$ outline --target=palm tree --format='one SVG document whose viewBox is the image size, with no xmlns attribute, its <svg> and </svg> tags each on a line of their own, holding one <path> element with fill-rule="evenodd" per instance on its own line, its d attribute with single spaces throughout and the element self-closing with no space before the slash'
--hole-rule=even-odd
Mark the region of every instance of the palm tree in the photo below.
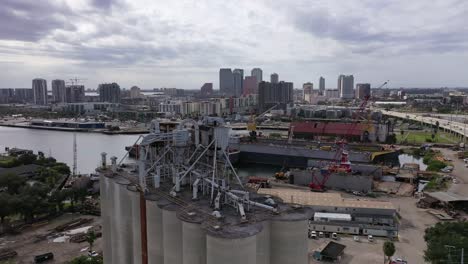
<svg viewBox="0 0 468 264">
<path fill-rule="evenodd" d="M 396 251 L 394 243 L 391 241 L 385 241 L 385 243 L 383 245 L 383 250 L 384 254 L 387 258 L 387 260 L 390 260 L 390 257 L 392 257 Z M 384 258 L 384 262 L 385 264 L 385 260 Z"/>
<path fill-rule="evenodd" d="M 86 236 L 86 240 L 89 244 L 89 251 L 92 252 L 92 248 L 94 243 L 97 238 L 97 237 L 94 231 L 90 230 L 90 232 L 89 230 Z"/>
</svg>

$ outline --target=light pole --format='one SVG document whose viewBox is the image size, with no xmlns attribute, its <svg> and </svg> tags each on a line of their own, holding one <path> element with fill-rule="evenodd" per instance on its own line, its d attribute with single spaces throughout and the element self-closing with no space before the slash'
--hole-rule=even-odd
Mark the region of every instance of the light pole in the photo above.
<svg viewBox="0 0 468 264">
<path fill-rule="evenodd" d="M 449 250 L 454 249 L 456 248 L 453 246 L 448 245 L 444 245 L 445 248 L 448 249 L 448 262 L 450 263 L 452 262 L 451 255 L 450 253 L 452 252 Z"/>
</svg>

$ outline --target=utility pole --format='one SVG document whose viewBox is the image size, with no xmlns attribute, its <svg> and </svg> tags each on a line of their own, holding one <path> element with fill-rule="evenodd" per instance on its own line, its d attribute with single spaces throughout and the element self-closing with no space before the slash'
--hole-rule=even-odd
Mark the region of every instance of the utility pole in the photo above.
<svg viewBox="0 0 468 264">
<path fill-rule="evenodd" d="M 459 263 L 464 264 L 464 248 L 462 248 L 461 251 L 461 262 Z"/>
<path fill-rule="evenodd" d="M 76 133 L 74 133 L 73 136 L 73 176 L 76 176 L 77 166 L 77 150 L 76 137 Z"/>
</svg>

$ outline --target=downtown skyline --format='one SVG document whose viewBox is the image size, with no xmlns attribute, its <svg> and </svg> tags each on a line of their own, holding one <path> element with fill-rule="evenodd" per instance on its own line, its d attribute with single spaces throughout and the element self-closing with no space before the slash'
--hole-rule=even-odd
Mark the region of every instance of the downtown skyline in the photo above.
<svg viewBox="0 0 468 264">
<path fill-rule="evenodd" d="M 200 1 L 195 3 L 110 0 L 78 1 L 43 1 L 39 3 L 28 1 L 5 0 L 0 15 L 0 87 L 30 87 L 33 78 L 66 79 L 76 76 L 88 79 L 85 83 L 86 88 L 96 89 L 102 82 L 116 82 L 123 87 L 139 86 L 144 89 L 159 87 L 175 87 L 185 89 L 198 89 L 206 82 L 212 82 L 215 88 L 219 87 L 218 70 L 223 67 L 244 69 L 247 77 L 253 68 L 262 68 L 265 78 L 276 71 L 281 79 L 294 82 L 296 89 L 309 80 L 318 88 L 318 79 L 321 75 L 328 81 L 327 88 L 335 88 L 333 84 L 339 74 L 351 74 L 355 76 L 355 83 L 368 82 L 374 87 L 389 79 L 391 87 L 466 87 L 468 83 L 464 62 L 468 60 L 468 42 L 466 20 L 468 4 L 463 1 L 417 1 L 405 2 L 351 1 L 344 3 L 336 1 L 295 1 L 293 5 L 283 1 L 234 2 Z"/>
</svg>

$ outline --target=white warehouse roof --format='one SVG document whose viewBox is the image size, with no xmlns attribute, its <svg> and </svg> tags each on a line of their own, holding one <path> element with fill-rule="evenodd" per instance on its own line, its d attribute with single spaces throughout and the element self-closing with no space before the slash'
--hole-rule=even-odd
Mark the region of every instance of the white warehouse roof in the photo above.
<svg viewBox="0 0 468 264">
<path fill-rule="evenodd" d="M 325 213 L 318 212 L 314 213 L 314 221 L 320 220 L 323 219 L 333 220 L 340 221 L 351 221 L 351 215 L 349 214 L 331 213 Z"/>
</svg>

